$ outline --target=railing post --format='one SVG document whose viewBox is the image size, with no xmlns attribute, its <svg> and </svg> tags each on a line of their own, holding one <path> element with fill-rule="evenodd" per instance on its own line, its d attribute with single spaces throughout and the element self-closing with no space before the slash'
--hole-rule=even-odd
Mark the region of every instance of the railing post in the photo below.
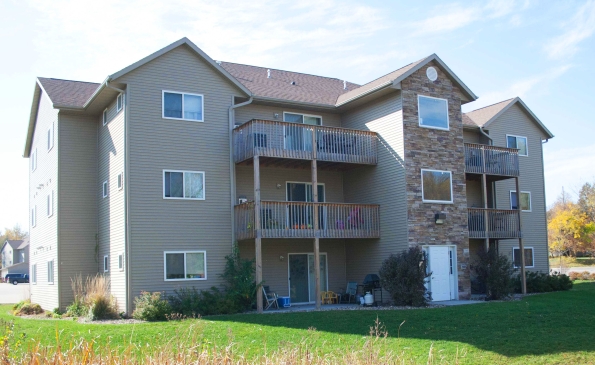
<svg viewBox="0 0 595 365">
<path fill-rule="evenodd" d="M 255 202 L 254 206 L 255 212 L 254 211 L 255 237 L 255 266 L 256 264 L 255 273 L 255 280 L 257 285 L 262 284 L 262 242 L 261 221 L 260 217 L 261 213 L 260 204 L 261 206 L 260 187 L 259 155 L 253 157 L 254 171 L 254 198 Z M 257 290 L 257 309 L 258 313 L 263 313 L 263 299 L 261 290 Z"/>
<path fill-rule="evenodd" d="M 489 218 L 488 206 L 487 193 L 487 176 L 485 172 L 482 175 L 482 190 L 483 194 L 484 212 L 484 219 L 485 241 L 485 246 L 486 252 L 489 251 L 489 233 L 490 229 Z"/>
<path fill-rule="evenodd" d="M 521 214 L 521 203 L 519 179 L 517 176 L 515 179 L 517 202 L 517 211 L 519 235 L 519 245 L 521 264 L 520 269 L 521 267 L 521 284 L 522 294 L 527 294 L 526 284 L 525 261 L 525 257 L 523 241 L 522 235 Z"/>
<path fill-rule="evenodd" d="M 311 163 L 312 177 L 312 191 L 313 213 L 314 244 L 314 254 L 315 276 L 315 296 L 316 310 L 320 310 L 321 304 L 320 277 L 320 261 L 319 242 L 320 236 L 318 214 L 318 197 L 317 174 L 317 132 L 316 126 L 313 126 L 312 141 L 312 159 Z"/>
</svg>

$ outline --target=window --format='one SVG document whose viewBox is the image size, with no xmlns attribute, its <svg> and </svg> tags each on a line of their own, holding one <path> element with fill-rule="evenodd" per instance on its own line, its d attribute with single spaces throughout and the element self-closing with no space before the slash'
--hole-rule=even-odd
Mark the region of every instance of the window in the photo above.
<svg viewBox="0 0 595 365">
<path fill-rule="evenodd" d="M 32 153 L 31 154 L 31 171 L 35 171 L 37 167 L 37 149 L 34 149 Z"/>
<path fill-rule="evenodd" d="M 206 251 L 188 251 L 190 252 L 177 251 L 173 252 L 164 252 L 164 278 L 166 281 L 171 280 L 206 280 Z"/>
<path fill-rule="evenodd" d="M 322 117 L 313 115 L 302 114 L 283 112 L 283 118 L 285 122 L 299 123 L 311 125 L 322 125 Z"/>
<path fill-rule="evenodd" d="M 48 129 L 47 134 L 47 150 L 49 151 L 53 148 L 54 144 L 54 123 L 52 123 L 51 127 Z"/>
<path fill-rule="evenodd" d="M 102 117 L 103 125 L 105 126 L 108 122 L 108 117 L 107 112 L 108 114 L 108 109 L 106 108 L 103 112 Z"/>
<path fill-rule="evenodd" d="M 36 284 L 37 282 L 37 265 L 35 264 L 34 263 L 31 267 L 31 282 L 32 284 Z"/>
<path fill-rule="evenodd" d="M 120 93 L 117 98 L 117 103 L 116 101 L 117 107 L 117 112 L 121 111 L 123 107 L 124 103 L 124 94 Z"/>
<path fill-rule="evenodd" d="M 34 205 L 31 211 L 31 226 L 34 227 L 36 226 L 36 205 Z"/>
<path fill-rule="evenodd" d="M 173 171 L 175 170 L 168 171 L 164 170 L 164 199 L 188 199 L 203 200 L 205 199 L 204 172 L 180 171 Z"/>
<path fill-rule="evenodd" d="M 52 191 L 47 197 L 47 216 L 49 217 L 53 215 L 54 209 L 54 191 Z"/>
<path fill-rule="evenodd" d="M 448 101 L 449 100 L 418 95 L 418 105 L 419 125 L 422 127 L 437 129 L 449 130 Z"/>
<path fill-rule="evenodd" d="M 527 138 L 522 136 L 507 135 L 507 147 L 510 148 L 515 148 L 519 149 L 519 155 L 522 156 L 528 156 L 528 151 Z"/>
<path fill-rule="evenodd" d="M 422 185 L 422 198 L 423 202 L 451 203 L 453 202 L 452 195 L 452 175 L 450 171 L 430 170 L 421 169 Z"/>
<path fill-rule="evenodd" d="M 119 271 L 123 271 L 124 267 L 124 255 L 123 253 L 118 256 L 118 267 Z"/>
<path fill-rule="evenodd" d="M 520 194 L 520 200 L 521 210 L 527 212 L 531 212 L 531 193 L 526 191 L 521 191 Z M 517 196 L 517 195 L 516 191 L 510 191 L 510 199 L 511 209 L 515 210 L 518 209 Z"/>
<path fill-rule="evenodd" d="M 117 186 L 120 191 L 123 187 L 123 173 L 119 173 L 121 174 L 118 174 L 117 179 Z"/>
<path fill-rule="evenodd" d="M 47 262 L 47 278 L 48 284 L 54 284 L 54 262 L 55 261 L 51 260 Z"/>
<path fill-rule="evenodd" d="M 102 190 L 103 198 L 109 197 L 108 196 L 108 192 L 109 194 L 108 187 L 108 181 L 104 181 Z"/>
<path fill-rule="evenodd" d="M 108 272 L 109 270 L 109 256 L 107 255 L 106 254 L 103 258 L 103 272 Z"/>
<path fill-rule="evenodd" d="M 203 95 L 197 94 L 182 93 L 176 92 L 163 91 L 163 101 L 162 99 L 163 107 L 163 118 L 172 119 L 177 119 L 195 121 L 203 121 Z"/>
<path fill-rule="evenodd" d="M 534 267 L 534 263 L 533 248 L 531 247 L 526 247 L 524 248 L 525 262 L 525 267 L 528 268 L 532 268 Z M 521 265 L 521 261 L 520 248 L 513 248 L 513 257 L 514 267 L 518 269 Z"/>
</svg>

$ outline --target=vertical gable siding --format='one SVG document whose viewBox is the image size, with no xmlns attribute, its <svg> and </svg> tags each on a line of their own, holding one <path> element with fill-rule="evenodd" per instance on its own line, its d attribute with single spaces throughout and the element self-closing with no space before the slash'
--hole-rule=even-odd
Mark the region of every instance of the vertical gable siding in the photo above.
<svg viewBox="0 0 595 365">
<path fill-rule="evenodd" d="M 222 284 L 219 275 L 224 267 L 224 257 L 231 252 L 230 165 L 228 109 L 233 95 L 242 96 L 241 92 L 186 46 L 180 46 L 116 80 L 128 85 L 129 118 L 127 122 L 129 127 L 128 146 L 129 155 L 130 253 L 131 294 L 136 297 L 141 290 L 154 291 L 170 291 L 181 286 L 196 286 L 199 290 Z M 164 281 L 164 254 L 165 250 L 207 250 L 207 281 Z M 195 171 L 205 171 L 206 200 L 163 200 L 163 169 Z M 204 95 L 204 123 L 199 122 L 162 119 L 162 90 L 186 92 Z"/>
<path fill-rule="evenodd" d="M 359 167 L 344 174 L 344 184 L 345 202 L 352 203 L 380 204 L 381 236 L 380 240 L 346 240 L 347 280 L 360 282 L 366 274 L 377 272 L 383 260 L 391 254 L 399 252 L 407 248 L 407 226 L 406 193 L 404 161 L 404 143 L 401 96 L 399 91 L 342 115 L 342 126 L 348 128 L 376 131 L 379 137 L 378 152 L 378 166 Z"/>
<path fill-rule="evenodd" d="M 45 310 L 51 310 L 59 306 L 58 286 L 59 274 L 57 238 L 58 232 L 58 210 L 59 206 L 57 197 L 58 181 L 58 154 L 59 142 L 56 131 L 58 130 L 58 110 L 53 108 L 47 96 L 42 94 L 40 98 L 36 123 L 32 143 L 32 151 L 37 150 L 37 167 L 35 171 L 31 171 L 31 158 L 29 158 L 29 223 L 31 259 L 30 265 L 37 264 L 37 284 L 31 286 L 31 301 L 40 304 Z M 54 215 L 47 218 L 46 209 L 47 195 L 54 191 L 55 196 Z M 52 123 L 54 124 L 54 148 L 48 152 L 47 147 L 47 132 Z M 48 285 L 47 260 L 54 260 L 54 285 Z M 31 227 L 31 208 L 37 205 L 37 222 L 36 227 Z"/>
<path fill-rule="evenodd" d="M 71 279 L 80 273 L 83 278 L 97 274 L 97 263 L 95 254 L 97 226 L 97 199 L 96 195 L 97 177 L 97 118 L 60 113 L 59 133 L 60 145 L 60 158 L 59 173 L 60 185 L 59 194 L 55 198 L 60 202 L 59 209 L 59 218 L 60 279 L 60 286 L 61 306 L 66 307 L 74 300 L 71 288 Z"/>
<path fill-rule="evenodd" d="M 494 141 L 494 145 L 506 147 L 506 135 L 510 134 L 528 137 L 528 156 L 519 156 L 520 173 L 519 182 L 521 191 L 531 191 L 532 212 L 522 212 L 522 219 L 523 243 L 525 247 L 534 247 L 535 270 L 549 272 L 547 239 L 546 208 L 543 168 L 542 141 L 545 136 L 539 128 L 516 103 L 508 109 L 489 126 L 490 135 Z M 496 182 L 496 204 L 498 209 L 510 209 L 510 190 L 516 190 L 514 178 Z M 518 240 L 501 240 L 499 247 L 500 253 L 508 255 L 512 259 L 512 247 L 518 247 Z"/>
</svg>

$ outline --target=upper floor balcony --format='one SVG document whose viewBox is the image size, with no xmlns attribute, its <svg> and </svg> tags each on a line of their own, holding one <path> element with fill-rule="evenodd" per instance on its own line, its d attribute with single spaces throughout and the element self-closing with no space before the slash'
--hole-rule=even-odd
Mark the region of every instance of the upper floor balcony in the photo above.
<svg viewBox="0 0 595 365">
<path fill-rule="evenodd" d="M 315 160 L 334 163 L 362 164 L 373 165 L 377 164 L 377 148 L 378 140 L 375 132 L 342 128 L 254 119 L 234 129 L 233 133 L 234 153 L 234 163 L 240 163 L 250 159 L 255 156 L 260 156 L 282 159 Z"/>
<path fill-rule="evenodd" d="M 483 239 L 487 238 L 500 239 L 509 239 L 520 238 L 521 234 L 519 222 L 519 210 L 513 210 L 491 209 L 479 208 L 468 208 L 468 218 L 469 238 L 476 238 Z"/>
<path fill-rule="evenodd" d="M 499 147 L 488 145 L 469 143 L 465 143 L 465 169 L 466 173 L 495 175 L 513 177 L 517 177 L 520 173 L 519 168 L 518 149 Z"/>
</svg>

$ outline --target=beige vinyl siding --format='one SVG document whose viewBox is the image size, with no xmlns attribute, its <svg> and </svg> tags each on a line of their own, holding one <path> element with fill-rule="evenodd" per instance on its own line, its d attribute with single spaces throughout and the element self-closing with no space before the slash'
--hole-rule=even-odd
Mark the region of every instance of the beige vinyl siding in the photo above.
<svg viewBox="0 0 595 365">
<path fill-rule="evenodd" d="M 527 137 L 528 149 L 528 156 L 519 156 L 520 174 L 519 182 L 521 191 L 530 191 L 532 212 L 522 212 L 522 220 L 523 242 L 525 247 L 534 247 L 535 270 L 549 272 L 547 239 L 546 210 L 543 169 L 542 144 L 541 140 L 546 137 L 536 123 L 532 121 L 518 104 L 512 106 L 493 122 L 489 126 L 490 135 L 494 140 L 494 145 L 506 147 L 506 135 L 509 134 Z M 510 209 L 510 190 L 515 190 L 515 179 L 509 179 L 496 182 L 496 204 L 498 209 Z M 499 246 L 500 252 L 507 255 L 512 259 L 512 247 L 518 247 L 518 240 L 501 240 Z"/>
<path fill-rule="evenodd" d="M 101 115 L 97 122 L 98 134 L 98 177 L 94 194 L 98 200 L 98 240 L 99 244 L 98 265 L 98 272 L 103 273 L 104 269 L 103 264 L 104 256 L 108 255 L 109 265 L 109 270 L 106 274 L 110 279 L 111 293 L 116 298 L 120 311 L 126 311 L 126 280 L 125 271 L 118 270 L 118 255 L 123 254 L 125 250 L 125 224 L 124 189 L 119 190 L 117 186 L 118 174 L 124 173 L 124 121 L 125 107 L 118 112 L 116 108 L 116 98 L 107 107 L 107 124 L 103 126 Z M 103 181 L 108 181 L 108 198 L 103 198 Z"/>
<path fill-rule="evenodd" d="M 231 252 L 230 162 L 228 109 L 231 104 L 232 96 L 243 96 L 241 92 L 219 73 L 186 46 L 180 46 L 123 76 L 113 82 L 127 84 L 128 119 L 129 187 L 130 266 L 129 270 L 132 298 L 142 291 L 170 291 L 181 286 L 193 286 L 202 289 L 223 284 L 218 275 L 223 271 L 226 256 Z M 164 278 L 164 251 L 205 250 L 207 258 L 207 280 L 197 280 L 166 282 Z M 163 200 L 163 169 L 205 172 L 205 200 Z M 162 90 L 185 92 L 204 95 L 204 122 L 162 119 Z"/>
<path fill-rule="evenodd" d="M 320 116 L 322 119 L 322 125 L 326 126 L 339 127 L 341 126 L 341 120 L 339 114 L 314 111 L 310 111 L 306 109 L 302 109 L 286 108 L 282 106 L 269 106 L 252 103 L 248 105 L 235 109 L 235 123 L 244 123 L 252 119 L 260 119 L 278 121 L 283 121 L 283 112 L 291 113 L 304 114 Z M 275 113 L 279 114 L 278 119 L 274 117 Z"/>
<path fill-rule="evenodd" d="M 480 180 L 466 180 L 466 187 L 467 207 L 476 208 L 483 208 L 484 206 L 483 201 L 482 184 Z"/>
<path fill-rule="evenodd" d="M 30 261 L 30 265 L 37 264 L 37 284 L 31 286 L 31 301 L 40 304 L 45 310 L 51 310 L 60 306 L 58 291 L 59 287 L 60 271 L 58 263 L 58 219 L 59 199 L 56 199 L 58 187 L 58 149 L 60 145 L 58 134 L 54 132 L 54 148 L 48 152 L 47 147 L 47 131 L 54 122 L 54 131 L 58 131 L 58 111 L 54 109 L 46 94 L 42 92 L 39 103 L 36 123 L 32 143 L 32 151 L 37 150 L 37 167 L 35 171 L 31 171 L 31 159 L 29 159 L 29 203 Z M 47 195 L 54 191 L 54 214 L 49 218 L 46 213 Z M 47 265 L 47 260 L 54 260 L 54 285 L 48 284 Z M 37 205 L 37 213 L 36 226 L 31 228 L 31 208 Z"/>
<path fill-rule="evenodd" d="M 286 201 L 286 182 L 312 182 L 310 169 L 263 168 L 260 171 L 261 185 L 261 200 Z M 344 202 L 343 197 L 343 177 L 341 172 L 331 171 L 322 171 L 318 170 L 318 182 L 324 184 L 325 188 L 325 202 L 331 202 L 340 203 Z M 254 189 L 253 166 L 236 166 L 236 200 L 240 196 L 244 196 L 249 200 L 254 200 Z M 277 188 L 277 184 L 281 184 L 281 188 Z"/>
<path fill-rule="evenodd" d="M 71 279 L 79 273 L 83 278 L 97 274 L 97 263 L 95 255 L 97 224 L 97 197 L 96 193 L 97 179 L 97 118 L 77 115 L 68 115 L 60 112 L 59 145 L 60 162 L 59 168 L 60 189 L 55 201 L 60 202 L 58 211 L 60 232 L 59 246 L 60 254 L 60 285 L 61 307 L 68 306 L 73 300 L 73 294 L 71 288 Z M 38 264 L 37 272 L 38 280 L 43 274 Z"/>
<path fill-rule="evenodd" d="M 377 240 L 346 240 L 346 255 L 347 277 L 349 281 L 360 281 L 368 274 L 377 272 L 383 260 L 392 253 L 400 252 L 408 247 L 407 238 L 407 214 L 404 160 L 403 127 L 400 92 L 396 92 L 342 115 L 342 127 L 349 128 L 374 131 L 378 133 L 380 143 L 378 147 L 378 166 L 358 167 L 344 174 L 344 187 L 345 201 L 352 203 L 380 204 L 381 238 Z"/>
<path fill-rule="evenodd" d="M 474 131 L 466 129 L 463 130 L 463 134 L 464 142 L 467 143 L 481 143 L 481 137 L 478 131 Z"/>
<path fill-rule="evenodd" d="M 275 292 L 280 296 L 289 296 L 288 267 L 288 253 L 313 253 L 313 240 L 295 239 L 262 239 L 262 246 L 263 278 L 264 285 L 269 285 L 271 291 Z M 329 290 L 337 292 L 344 291 L 347 282 L 346 273 L 345 247 L 342 240 L 330 240 L 320 239 L 320 253 L 327 253 L 328 277 L 328 286 Z M 247 259 L 254 259 L 255 255 L 254 240 L 242 241 L 239 245 L 241 257 Z M 283 261 L 279 258 L 283 255 Z"/>
</svg>

